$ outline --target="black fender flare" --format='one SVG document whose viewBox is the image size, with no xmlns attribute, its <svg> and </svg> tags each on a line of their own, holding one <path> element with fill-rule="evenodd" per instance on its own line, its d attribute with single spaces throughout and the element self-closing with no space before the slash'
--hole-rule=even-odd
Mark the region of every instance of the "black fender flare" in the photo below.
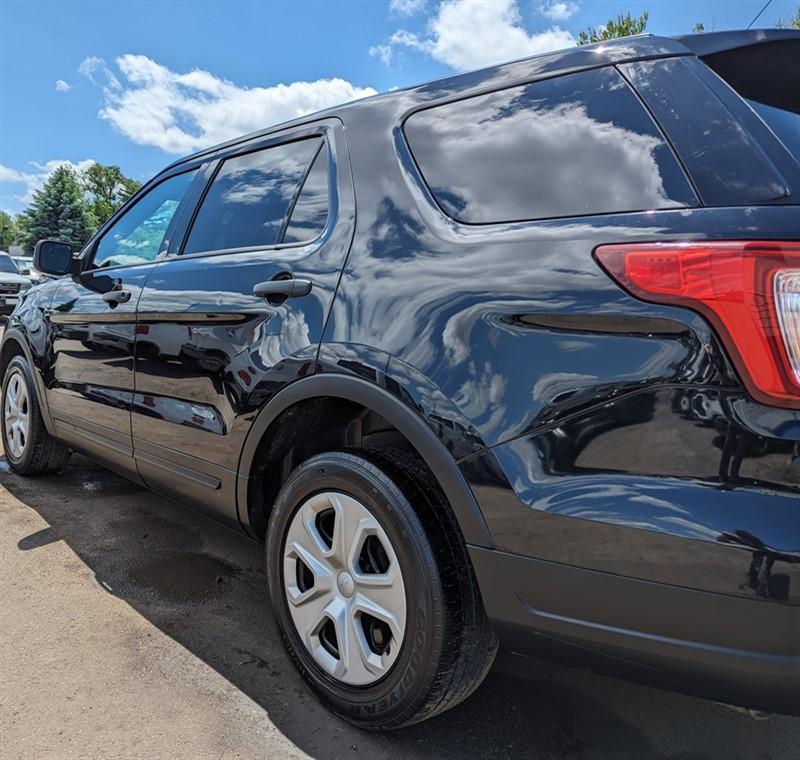
<svg viewBox="0 0 800 760">
<path fill-rule="evenodd" d="M 46 430 L 50 435 L 55 437 L 55 426 L 49 412 L 46 397 L 44 382 L 39 365 L 35 360 L 24 334 L 19 328 L 7 326 L 3 334 L 2 344 L 0 344 L 0 356 L 5 356 L 6 346 L 13 341 L 19 345 L 30 367 L 34 380 L 35 390 L 39 407 Z M 4 361 L 3 368 L 3 376 L 0 380 L 4 379 L 6 365 Z"/>
<path fill-rule="evenodd" d="M 247 505 L 250 474 L 259 444 L 273 422 L 288 408 L 300 402 L 321 397 L 332 397 L 355 402 L 377 413 L 402 433 L 428 465 L 441 486 L 453 509 L 467 544 L 490 548 L 494 545 L 486 523 L 471 489 L 455 460 L 442 442 L 416 412 L 381 387 L 357 377 L 335 374 L 318 374 L 295 382 L 280 391 L 262 408 L 250 429 L 240 457 L 237 481 L 237 508 L 240 520 L 248 528 Z"/>
</svg>

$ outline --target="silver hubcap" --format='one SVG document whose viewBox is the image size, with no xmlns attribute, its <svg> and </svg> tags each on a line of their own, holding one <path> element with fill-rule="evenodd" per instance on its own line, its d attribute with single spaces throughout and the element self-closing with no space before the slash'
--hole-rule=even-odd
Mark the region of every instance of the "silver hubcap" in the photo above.
<svg viewBox="0 0 800 760">
<path fill-rule="evenodd" d="M 22 458 L 29 436 L 29 397 L 24 377 L 18 370 L 14 370 L 8 383 L 5 396 L 4 411 L 5 441 L 11 455 L 16 459 Z"/>
<path fill-rule="evenodd" d="M 326 492 L 314 496 L 303 503 L 293 517 L 286 537 L 283 560 L 283 577 L 290 615 L 302 642 L 319 666 L 333 677 L 349 685 L 362 686 L 374 683 L 387 673 L 399 655 L 406 626 L 406 599 L 404 583 L 396 555 L 387 535 L 372 513 L 355 498 L 342 493 Z"/>
</svg>

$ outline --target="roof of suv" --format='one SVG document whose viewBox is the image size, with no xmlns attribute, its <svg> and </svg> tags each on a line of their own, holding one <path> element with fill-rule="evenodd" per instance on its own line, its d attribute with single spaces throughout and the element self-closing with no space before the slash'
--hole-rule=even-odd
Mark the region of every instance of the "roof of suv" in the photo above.
<svg viewBox="0 0 800 760">
<path fill-rule="evenodd" d="M 226 141 L 186 156 L 170 164 L 164 171 L 186 161 L 193 160 L 274 132 L 327 117 L 334 117 L 354 108 L 375 107 L 381 102 L 396 98 L 404 93 L 418 93 L 421 99 L 429 99 L 455 92 L 463 96 L 491 89 L 511 86 L 538 78 L 544 74 L 583 70 L 600 66 L 652 58 L 692 55 L 702 57 L 759 44 L 784 40 L 800 40 L 800 31 L 785 29 L 764 29 L 703 33 L 671 37 L 643 34 L 550 52 L 436 80 L 342 104 L 267 127 Z"/>
</svg>

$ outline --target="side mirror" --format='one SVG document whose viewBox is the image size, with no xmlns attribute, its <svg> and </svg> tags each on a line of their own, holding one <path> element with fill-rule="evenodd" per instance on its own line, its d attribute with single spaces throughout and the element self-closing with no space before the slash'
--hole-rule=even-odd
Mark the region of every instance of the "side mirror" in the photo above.
<svg viewBox="0 0 800 760">
<path fill-rule="evenodd" d="M 78 261 L 74 259 L 71 244 L 56 240 L 44 239 L 37 242 L 35 246 L 33 261 L 34 268 L 40 272 L 53 275 L 64 275 L 73 272 Z"/>
</svg>

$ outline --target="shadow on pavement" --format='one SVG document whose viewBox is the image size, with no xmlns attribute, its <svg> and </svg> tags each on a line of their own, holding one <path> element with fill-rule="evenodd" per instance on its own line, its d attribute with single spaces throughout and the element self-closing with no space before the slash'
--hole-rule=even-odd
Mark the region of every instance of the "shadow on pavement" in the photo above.
<svg viewBox="0 0 800 760">
<path fill-rule="evenodd" d="M 34 551 L 55 541 L 65 541 L 89 568 L 106 591 L 124 600 L 150 622 L 217 671 L 267 711 L 265 716 L 301 749 L 315 757 L 487 758 L 517 756 L 541 758 L 637 758 L 788 757 L 790 746 L 800 746 L 800 721 L 779 717 L 761 723 L 713 703 L 651 689 L 544 662 L 502 655 L 482 687 L 465 704 L 425 724 L 390 734 L 364 733 L 333 717 L 315 701 L 287 660 L 267 606 L 261 547 L 245 537 L 152 494 L 76 455 L 65 474 L 32 480 L 21 479 L 0 466 L 0 483 L 19 500 L 37 513 L 50 525 L 18 541 L 19 551 Z"/>
</svg>

